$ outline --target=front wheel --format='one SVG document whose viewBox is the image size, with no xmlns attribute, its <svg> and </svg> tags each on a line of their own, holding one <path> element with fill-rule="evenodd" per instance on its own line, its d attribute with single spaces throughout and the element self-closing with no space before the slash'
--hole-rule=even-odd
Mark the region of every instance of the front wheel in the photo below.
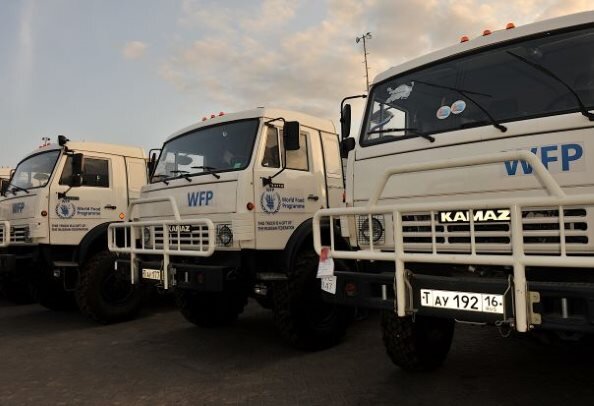
<svg viewBox="0 0 594 406">
<path fill-rule="evenodd" d="M 293 272 L 289 274 L 286 282 L 275 282 L 273 293 L 274 307 L 274 320 L 278 331 L 284 339 L 297 348 L 314 351 L 328 348 L 337 344 L 344 335 L 352 317 L 352 313 L 350 309 L 323 301 L 320 280 L 316 278 L 318 258 L 313 250 L 302 250 L 297 256 Z"/>
<path fill-rule="evenodd" d="M 131 284 L 122 271 L 114 269 L 115 255 L 105 251 L 95 254 L 81 268 L 79 282 L 75 292 L 76 301 L 81 312 L 87 317 L 104 324 L 113 323 L 133 319 L 140 311 L 143 299 L 143 288 L 137 284 Z"/>
<path fill-rule="evenodd" d="M 247 295 L 239 289 L 231 289 L 220 292 L 198 292 L 180 289 L 176 289 L 176 302 L 183 316 L 190 322 L 201 327 L 216 327 L 228 324 L 236 320 L 243 311 L 247 301 Z"/>
<path fill-rule="evenodd" d="M 382 316 L 382 323 L 383 339 L 386 350 L 393 363 L 407 371 L 431 371 L 442 365 L 449 351 L 452 341 L 455 323 L 452 319 L 416 316 L 414 320 L 410 317 L 399 317 L 392 311 L 383 311 Z"/>
</svg>

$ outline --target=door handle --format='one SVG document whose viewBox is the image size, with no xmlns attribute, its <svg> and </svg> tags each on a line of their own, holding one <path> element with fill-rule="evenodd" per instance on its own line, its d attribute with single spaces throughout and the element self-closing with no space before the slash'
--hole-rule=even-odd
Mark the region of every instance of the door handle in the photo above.
<svg viewBox="0 0 594 406">
<path fill-rule="evenodd" d="M 307 200 L 311 200 L 315 201 L 319 200 L 319 197 L 316 195 L 310 194 L 307 198 L 309 199 Z"/>
<path fill-rule="evenodd" d="M 109 204 L 104 207 L 106 209 L 113 210 L 117 209 L 117 206 L 111 205 Z"/>
</svg>

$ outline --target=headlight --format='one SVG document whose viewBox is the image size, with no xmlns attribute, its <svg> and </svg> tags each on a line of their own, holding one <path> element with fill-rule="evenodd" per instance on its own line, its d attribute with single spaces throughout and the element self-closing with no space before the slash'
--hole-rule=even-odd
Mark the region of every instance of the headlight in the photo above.
<svg viewBox="0 0 594 406">
<path fill-rule="evenodd" d="M 361 216 L 358 221 L 359 225 L 359 240 L 364 243 L 369 243 L 371 233 L 371 238 L 374 243 L 383 242 L 384 232 L 384 220 L 383 216 L 373 216 L 371 220 L 371 226 L 370 228 L 369 218 L 366 216 Z"/>
<path fill-rule="evenodd" d="M 232 244 L 233 240 L 233 234 L 231 230 L 230 225 L 224 224 L 222 225 L 217 225 L 217 238 L 219 243 L 223 246 L 228 246 Z"/>
</svg>

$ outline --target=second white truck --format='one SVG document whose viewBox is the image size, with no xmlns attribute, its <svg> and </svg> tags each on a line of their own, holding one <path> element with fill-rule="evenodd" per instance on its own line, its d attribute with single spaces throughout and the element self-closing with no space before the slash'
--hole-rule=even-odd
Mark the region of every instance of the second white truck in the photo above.
<svg viewBox="0 0 594 406">
<path fill-rule="evenodd" d="M 212 326 L 231 322 L 242 312 L 250 295 L 264 306 L 273 309 L 276 326 L 284 338 L 297 347 L 308 349 L 322 349 L 337 343 L 343 335 L 349 319 L 349 310 L 321 301 L 320 280 L 316 279 L 317 257 L 313 249 L 312 216 L 321 208 L 342 206 L 344 188 L 338 136 L 330 121 L 300 113 L 266 108 L 215 116 L 175 133 L 164 143 L 149 185 L 143 188 L 141 198 L 131 203 L 129 222 L 110 225 L 110 250 L 119 254 L 118 269 L 130 268 L 132 284 L 153 283 L 164 289 L 175 289 L 181 312 L 189 321 L 201 326 Z"/>
</svg>

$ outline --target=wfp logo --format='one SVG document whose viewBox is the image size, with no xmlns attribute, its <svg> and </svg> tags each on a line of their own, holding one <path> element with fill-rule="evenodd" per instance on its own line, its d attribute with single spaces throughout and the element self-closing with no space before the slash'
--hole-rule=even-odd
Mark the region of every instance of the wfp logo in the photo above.
<svg viewBox="0 0 594 406">
<path fill-rule="evenodd" d="M 191 207 L 204 206 L 208 206 L 210 202 L 214 196 L 214 192 L 209 190 L 210 191 L 204 191 L 190 192 L 187 194 L 188 202 L 188 206 Z"/>
<path fill-rule="evenodd" d="M 279 193 L 271 190 L 268 190 L 262 193 L 260 201 L 263 212 L 270 214 L 275 214 L 280 210 L 281 204 L 281 199 Z"/>
<path fill-rule="evenodd" d="M 583 161 L 582 159 L 584 150 L 582 145 L 578 143 L 569 143 L 571 144 L 549 145 L 529 148 L 531 152 L 539 157 L 546 168 L 551 172 L 568 172 L 574 170 L 579 170 L 578 163 L 580 160 L 583 168 Z M 506 172 L 508 176 L 514 176 L 520 174 L 531 174 L 534 170 L 527 162 L 514 160 L 516 161 L 508 161 L 504 162 Z"/>
<path fill-rule="evenodd" d="M 62 219 L 69 219 L 75 216 L 76 214 L 76 208 L 72 202 L 64 200 L 63 200 L 57 204 L 55 210 L 58 217 Z"/>
<path fill-rule="evenodd" d="M 13 203 L 12 206 L 12 213 L 15 214 L 21 214 L 23 211 L 25 207 L 25 203 L 23 202 L 19 202 L 17 203 Z"/>
</svg>

